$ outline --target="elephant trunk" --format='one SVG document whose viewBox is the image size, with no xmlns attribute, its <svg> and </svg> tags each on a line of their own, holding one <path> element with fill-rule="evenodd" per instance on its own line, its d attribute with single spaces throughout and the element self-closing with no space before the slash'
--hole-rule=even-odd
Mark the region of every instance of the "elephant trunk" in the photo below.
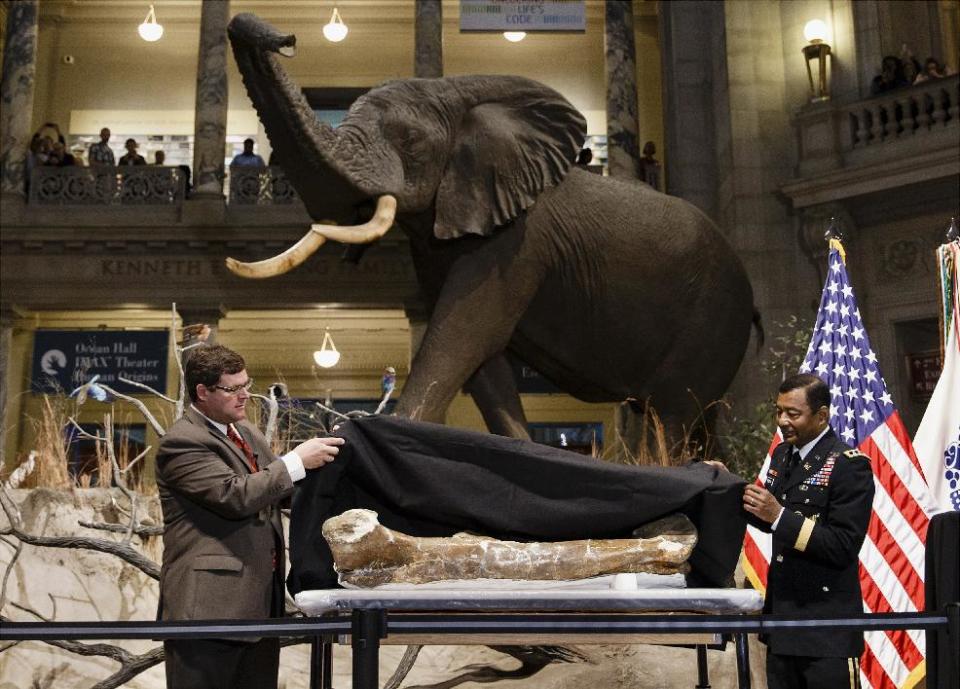
<svg viewBox="0 0 960 689">
<path fill-rule="evenodd" d="M 234 16 L 228 27 L 228 33 L 243 81 L 287 176 L 303 200 L 310 215 L 315 218 L 332 218 L 339 222 L 354 222 L 356 205 L 385 192 L 369 175 L 355 173 L 370 169 L 376 163 L 365 159 L 369 155 L 355 135 L 344 135 L 318 119 L 300 90 L 280 64 L 280 56 L 292 57 L 295 51 L 296 39 L 294 35 L 282 34 L 252 14 L 245 13 Z"/>
</svg>

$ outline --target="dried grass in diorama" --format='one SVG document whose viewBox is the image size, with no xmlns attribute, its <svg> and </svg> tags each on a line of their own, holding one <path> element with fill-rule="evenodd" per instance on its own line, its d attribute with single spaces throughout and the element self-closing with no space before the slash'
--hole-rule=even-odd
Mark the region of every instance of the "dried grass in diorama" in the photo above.
<svg viewBox="0 0 960 689">
<path fill-rule="evenodd" d="M 714 459 L 717 448 L 717 438 L 710 428 L 709 420 L 715 412 L 715 402 L 702 407 L 699 415 L 690 426 L 684 426 L 682 437 L 674 439 L 668 438 L 665 425 L 653 405 L 630 399 L 621 404 L 619 417 L 623 420 L 614 427 L 613 441 L 601 455 L 603 460 L 630 465 L 643 466 L 681 466 L 692 461 Z"/>
<path fill-rule="evenodd" d="M 68 489 L 74 485 L 68 471 L 69 451 L 68 441 L 64 430 L 67 426 L 68 418 L 66 400 L 61 396 L 43 395 L 41 402 L 41 411 L 40 418 L 34 422 L 36 442 L 35 459 L 36 465 L 32 477 L 27 477 L 22 485 L 29 488 L 40 487 L 59 489 Z"/>
</svg>

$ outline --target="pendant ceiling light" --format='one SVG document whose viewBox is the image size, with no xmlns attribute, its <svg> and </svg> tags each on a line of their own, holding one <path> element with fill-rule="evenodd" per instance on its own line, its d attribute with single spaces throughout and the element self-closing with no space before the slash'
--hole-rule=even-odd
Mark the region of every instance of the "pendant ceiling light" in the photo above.
<svg viewBox="0 0 960 689">
<path fill-rule="evenodd" d="M 511 42 L 519 42 L 523 40 L 526 36 L 526 32 L 518 31 L 520 32 L 512 31 L 502 33 L 504 38 Z"/>
<path fill-rule="evenodd" d="M 138 33 L 142 39 L 149 42 L 154 42 L 158 40 L 162 37 L 164 31 L 163 26 L 157 23 L 154 7 L 151 3 L 149 10 L 143 23 L 138 26 Z"/>
<path fill-rule="evenodd" d="M 334 6 L 330 21 L 323 28 L 323 34 L 326 39 L 332 42 L 339 42 L 345 39 L 349 30 L 340 16 L 338 9 Z"/>
<path fill-rule="evenodd" d="M 314 352 L 313 357 L 317 365 L 326 368 L 330 368 L 336 365 L 342 356 L 336 348 L 328 329 L 326 329 L 322 343 L 321 349 Z"/>
</svg>

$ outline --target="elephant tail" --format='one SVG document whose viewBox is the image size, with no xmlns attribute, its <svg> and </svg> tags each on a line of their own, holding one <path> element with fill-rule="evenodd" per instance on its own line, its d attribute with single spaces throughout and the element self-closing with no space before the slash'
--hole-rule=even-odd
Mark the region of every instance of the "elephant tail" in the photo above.
<svg viewBox="0 0 960 689">
<path fill-rule="evenodd" d="M 765 334 L 760 311 L 754 305 L 753 309 L 752 322 L 757 334 L 757 345 L 756 352 L 759 354 L 762 347 L 763 347 L 765 339 Z"/>
</svg>

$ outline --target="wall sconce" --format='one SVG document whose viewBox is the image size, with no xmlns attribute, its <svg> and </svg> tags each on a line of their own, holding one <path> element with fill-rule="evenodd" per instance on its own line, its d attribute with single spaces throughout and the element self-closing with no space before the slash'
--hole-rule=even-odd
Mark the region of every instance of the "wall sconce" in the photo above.
<svg viewBox="0 0 960 689">
<path fill-rule="evenodd" d="M 158 40 L 162 37 L 164 31 L 163 26 L 157 23 L 154 7 L 151 3 L 149 10 L 143 23 L 138 26 L 138 32 L 141 38 L 148 42 L 154 42 Z"/>
<path fill-rule="evenodd" d="M 336 348 L 328 329 L 326 328 L 321 348 L 313 353 L 314 360 L 316 364 L 324 368 L 330 368 L 336 365 L 342 356 Z"/>
<path fill-rule="evenodd" d="M 348 29 L 339 14 L 338 10 L 335 5 L 332 13 L 330 21 L 323 27 L 322 31 L 325 38 L 332 42 L 339 42 L 345 39 L 348 33 Z"/>
<path fill-rule="evenodd" d="M 802 50 L 806 63 L 810 89 L 810 102 L 826 101 L 830 98 L 827 78 L 827 61 L 831 53 L 830 45 L 826 43 L 828 32 L 827 25 L 818 18 L 807 23 L 804 28 L 804 35 L 808 43 Z M 815 59 L 817 63 L 817 79 L 815 83 L 811 64 Z"/>
<path fill-rule="evenodd" d="M 503 37 L 507 40 L 511 42 L 519 42 L 523 40 L 526 36 L 526 32 L 518 31 L 509 31 L 503 33 Z"/>
</svg>

